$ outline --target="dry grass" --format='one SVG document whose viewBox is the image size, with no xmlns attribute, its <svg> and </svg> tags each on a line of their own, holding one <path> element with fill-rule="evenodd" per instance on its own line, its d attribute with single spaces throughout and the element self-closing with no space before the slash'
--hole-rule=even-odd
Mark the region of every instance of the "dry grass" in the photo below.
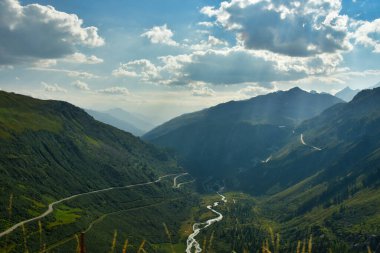
<svg viewBox="0 0 380 253">
<path fill-rule="evenodd" d="M 117 237 L 118 233 L 116 229 L 114 232 L 111 248 L 110 251 L 110 253 L 114 253 L 116 246 L 117 241 Z"/>
<path fill-rule="evenodd" d="M 172 241 L 171 234 L 166 224 L 167 223 L 163 223 L 163 224 L 165 231 L 166 234 L 170 242 L 171 250 L 172 253 L 176 253 L 175 252 Z"/>
<path fill-rule="evenodd" d="M 123 246 L 122 253 L 126 253 L 126 252 L 128 245 L 128 239 L 126 239 Z"/>
<path fill-rule="evenodd" d="M 138 253 L 142 252 L 146 252 L 144 248 L 146 242 L 147 241 L 143 240 L 139 247 L 138 251 L 136 252 Z"/>
</svg>

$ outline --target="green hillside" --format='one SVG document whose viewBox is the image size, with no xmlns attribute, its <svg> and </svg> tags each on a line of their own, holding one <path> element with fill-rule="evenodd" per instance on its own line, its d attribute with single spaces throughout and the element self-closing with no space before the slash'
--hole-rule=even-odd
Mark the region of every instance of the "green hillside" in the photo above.
<svg viewBox="0 0 380 253">
<path fill-rule="evenodd" d="M 341 104 L 331 107 L 320 115 L 303 123 L 297 128 L 292 142 L 273 155 L 273 159 L 269 163 L 260 165 L 245 172 L 236 179 L 240 182 L 239 187 L 252 194 L 263 196 L 260 206 L 263 214 L 267 219 L 272 219 L 288 236 L 294 240 L 299 237 L 300 231 L 309 231 L 329 241 L 341 244 L 340 252 L 364 252 L 368 244 L 375 249 L 380 242 L 380 194 L 380 89 L 362 91 L 349 104 Z M 309 147 L 301 144 L 300 137 L 301 132 L 304 136 Z M 320 151 L 310 146 L 320 147 Z"/>
<path fill-rule="evenodd" d="M 39 100 L 28 97 L 0 91 L 0 204 L 0 231 L 3 231 L 20 221 L 40 215 L 47 210 L 48 203 L 71 195 L 105 188 L 153 181 L 162 175 L 182 172 L 175 161 L 165 152 L 147 144 L 130 134 L 96 121 L 83 110 L 65 102 Z M 178 221 L 184 217 L 186 210 L 179 210 L 175 203 L 180 202 L 184 195 L 178 190 L 172 190 L 172 178 L 168 178 L 159 183 L 132 189 L 118 190 L 80 197 L 57 206 L 58 210 L 41 220 L 44 232 L 43 240 L 48 246 L 85 229 L 91 221 L 104 214 L 124 210 L 131 213 L 136 212 L 140 214 L 139 219 L 131 218 L 131 223 L 144 219 L 151 220 L 150 233 L 145 239 L 159 243 L 163 241 L 164 232 L 161 222 L 166 222 L 171 229 L 178 229 L 177 225 L 169 218 L 157 220 L 154 213 L 148 212 L 156 203 L 158 212 L 175 213 Z M 21 252 L 23 237 L 28 238 L 28 248 L 33 252 L 39 245 L 38 221 L 25 225 L 25 235 L 21 227 L 5 238 L 0 238 L 0 247 L 7 248 L 13 252 Z M 106 235 L 113 234 L 114 230 L 119 228 L 120 232 L 134 237 L 130 245 L 140 243 L 144 234 L 139 224 L 123 223 L 132 230 L 124 230 L 119 225 L 118 219 L 112 216 L 112 225 L 108 230 L 103 227 L 92 235 L 96 237 L 103 232 L 105 236 L 89 247 L 107 247 L 111 241 Z"/>
</svg>

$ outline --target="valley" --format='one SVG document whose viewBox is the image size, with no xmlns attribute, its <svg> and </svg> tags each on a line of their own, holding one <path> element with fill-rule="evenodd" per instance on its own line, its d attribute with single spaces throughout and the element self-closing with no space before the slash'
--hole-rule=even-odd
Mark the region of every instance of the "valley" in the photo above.
<svg viewBox="0 0 380 253">
<path fill-rule="evenodd" d="M 303 248 L 315 252 L 363 252 L 369 249 L 376 251 L 380 244 L 379 149 L 380 89 L 362 91 L 348 104 L 325 94 L 312 94 L 296 88 L 242 101 L 226 103 L 200 112 L 182 116 L 152 130 L 143 139 L 153 138 L 153 145 L 132 135 L 95 120 L 81 109 L 63 102 L 38 100 L 15 94 L 1 92 L 0 128 L 2 157 L 0 163 L 2 185 L 0 198 L 4 204 L 0 212 L 0 248 L 2 252 L 77 252 L 83 246 L 89 252 L 218 252 L 297 252 Z M 313 110 L 299 108 L 314 103 Z M 263 103 L 267 107 L 270 102 L 271 108 L 263 112 Z"/>
</svg>

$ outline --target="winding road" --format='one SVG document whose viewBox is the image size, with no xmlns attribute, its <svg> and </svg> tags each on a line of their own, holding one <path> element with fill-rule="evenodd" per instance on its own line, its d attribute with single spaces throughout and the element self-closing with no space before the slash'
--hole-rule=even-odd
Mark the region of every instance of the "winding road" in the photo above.
<svg viewBox="0 0 380 253">
<path fill-rule="evenodd" d="M 179 183 L 177 183 L 177 179 L 183 176 L 189 175 L 189 173 L 184 173 L 182 174 L 181 174 L 177 176 L 173 179 L 173 188 L 176 188 L 177 189 L 184 185 L 189 184 L 195 182 L 195 179 L 194 179 L 190 181 Z"/>
<path fill-rule="evenodd" d="M 187 173 L 183 173 L 181 174 L 180 174 L 175 177 L 174 176 L 173 183 L 173 188 L 179 188 L 179 184 L 177 184 L 177 179 L 183 176 L 190 175 Z"/>
<path fill-rule="evenodd" d="M 178 177 L 178 174 L 166 174 L 168 175 L 160 176 L 157 180 L 153 181 L 148 181 L 150 182 L 136 184 L 117 187 L 113 187 L 97 190 L 79 194 L 76 194 L 62 199 L 49 204 L 48 208 L 44 213 L 39 216 L 26 220 L 20 222 L 16 224 L 4 231 L 0 233 L 0 238 L 1 238 L 9 234 L 18 228 L 26 224 L 30 223 L 34 221 L 37 221 L 47 216 L 53 212 L 55 206 L 62 203 L 76 198 L 81 196 L 90 195 L 98 193 L 105 192 L 118 189 L 124 189 L 131 188 L 153 184 L 160 182 L 163 178 L 174 176 Z M 176 180 L 173 180 L 173 185 L 175 184 L 176 186 Z M 183 175 L 186 173 L 181 173 L 179 176 Z"/>
<path fill-rule="evenodd" d="M 318 151 L 322 151 L 322 149 L 314 146 L 309 145 L 306 143 L 305 142 L 303 136 L 303 134 L 300 135 L 300 140 L 302 144 L 313 149 Z"/>
<path fill-rule="evenodd" d="M 271 161 L 272 157 L 272 155 L 270 156 L 265 160 L 262 161 L 262 163 L 269 163 L 267 162 Z"/>
<path fill-rule="evenodd" d="M 193 233 L 189 235 L 188 239 L 187 240 L 187 244 L 186 253 L 192 253 L 192 249 L 194 248 L 195 249 L 195 253 L 199 253 L 202 252 L 202 247 L 201 249 L 200 245 L 195 238 L 201 231 L 201 230 L 205 229 L 213 224 L 222 220 L 223 219 L 223 215 L 219 212 L 213 209 L 213 207 L 217 207 L 219 204 L 219 202 L 214 202 L 213 205 L 208 205 L 207 208 L 218 216 L 215 218 L 210 219 L 205 222 L 201 223 L 197 223 L 193 224 Z M 227 201 L 226 197 L 218 193 L 216 193 L 221 197 L 221 202 L 222 200 L 225 204 Z"/>
</svg>

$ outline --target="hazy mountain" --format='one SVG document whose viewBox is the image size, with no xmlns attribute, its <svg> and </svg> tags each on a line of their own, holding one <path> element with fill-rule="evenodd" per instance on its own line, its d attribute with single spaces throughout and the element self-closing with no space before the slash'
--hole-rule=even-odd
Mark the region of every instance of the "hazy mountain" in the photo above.
<svg viewBox="0 0 380 253">
<path fill-rule="evenodd" d="M 142 115 L 125 111 L 125 110 L 118 108 L 115 108 L 105 111 L 107 113 L 118 119 L 129 123 L 137 128 L 142 130 L 145 133 L 154 128 L 154 126 L 150 121 L 149 119 Z"/>
<path fill-rule="evenodd" d="M 354 90 L 347 86 L 343 89 L 335 94 L 335 96 L 347 102 L 351 101 L 354 97 L 356 95 L 361 91 L 358 89 Z"/>
<path fill-rule="evenodd" d="M 37 216 L 47 211 L 47 204 L 55 200 L 75 194 L 116 186 L 122 186 L 155 180 L 161 175 L 181 171 L 174 160 L 164 152 L 144 142 L 130 134 L 95 120 L 83 110 L 65 102 L 39 100 L 24 96 L 0 91 L 0 202 L 2 203 L 0 211 L 0 232 L 20 221 Z M 170 198 L 179 197 L 174 194 L 171 181 L 166 183 L 154 184 L 130 190 L 116 190 L 112 192 L 86 196 L 58 205 L 55 212 L 42 220 L 43 240 L 49 247 L 62 240 L 82 231 L 102 214 L 154 204 L 164 200 L 170 203 Z M 163 218 L 169 226 L 180 226 L 175 224 L 187 209 L 180 210 L 174 205 L 156 207 L 157 212 L 151 213 L 140 209 L 138 217 L 125 220 L 126 213 L 123 217 L 109 217 L 106 224 L 124 224 L 125 229 L 122 233 L 133 233 L 135 245 L 139 245 L 144 235 L 143 228 L 139 225 L 132 225 L 132 221 L 141 222 L 148 219 L 151 223 L 156 219 L 154 215 L 160 214 L 160 219 L 155 227 L 146 227 L 151 236 L 161 236 Z M 91 252 L 106 252 L 113 235 L 114 228 L 106 231 L 94 229 L 88 236 L 94 236 L 88 247 Z M 40 247 L 38 235 L 38 222 L 25 225 L 24 230 L 33 232 L 28 235 L 28 252 L 37 252 Z M 12 248 L 13 252 L 24 252 L 20 228 L 7 237 L 6 247 Z M 61 248 L 63 252 L 71 252 L 70 243 Z M 179 201 L 181 207 L 188 205 Z"/>
<path fill-rule="evenodd" d="M 86 109 L 86 112 L 92 116 L 97 120 L 115 127 L 117 128 L 125 131 L 131 133 L 136 136 L 140 136 L 144 134 L 146 132 L 140 129 L 139 129 L 132 124 L 130 123 L 115 117 L 110 114 L 106 112 L 100 112 L 92 110 Z"/>
<path fill-rule="evenodd" d="M 144 139 L 161 146 L 173 149 L 177 152 L 185 167 L 197 175 L 225 178 L 226 174 L 242 171 L 266 160 L 274 152 L 286 144 L 293 133 L 294 127 L 302 121 L 317 115 L 330 106 L 343 101 L 331 95 L 325 94 L 311 94 L 296 87 L 288 91 L 281 91 L 243 101 L 233 101 L 197 112 L 183 115 L 167 122 L 144 135 Z"/>
</svg>

